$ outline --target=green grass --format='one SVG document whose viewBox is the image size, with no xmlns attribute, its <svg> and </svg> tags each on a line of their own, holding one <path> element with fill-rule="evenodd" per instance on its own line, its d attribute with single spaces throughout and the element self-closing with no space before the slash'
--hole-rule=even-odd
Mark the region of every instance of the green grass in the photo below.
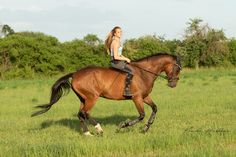
<svg viewBox="0 0 236 157">
<path fill-rule="evenodd" d="M 115 101 L 100 99 L 95 106 L 91 113 L 102 125 L 104 132 L 103 136 L 86 137 L 82 135 L 82 131 L 79 125 L 76 115 L 79 109 L 79 100 L 72 91 L 67 96 L 62 98 L 51 110 L 41 116 L 31 118 L 30 114 L 34 111 L 33 106 L 40 104 L 48 103 L 51 85 L 58 79 L 26 80 L 13 80 L 0 82 L 0 157 L 20 157 L 25 156 L 30 157 L 79 156 L 114 157 L 149 156 L 153 157 L 160 156 L 194 156 L 198 157 L 219 156 L 236 156 L 236 70 L 208 69 L 195 71 L 191 70 L 186 70 L 182 73 L 180 81 L 177 87 L 173 89 L 166 86 L 166 81 L 161 78 L 157 80 L 151 96 L 158 106 L 158 113 L 156 119 L 147 134 L 142 134 L 141 132 L 151 112 L 149 107 L 145 105 L 146 116 L 143 122 L 139 123 L 135 126 L 124 129 L 118 132 L 116 130 L 120 122 L 135 118 L 138 114 L 135 107 L 131 101 Z M 94 127 L 90 125 L 90 130 L 95 133 Z"/>
</svg>

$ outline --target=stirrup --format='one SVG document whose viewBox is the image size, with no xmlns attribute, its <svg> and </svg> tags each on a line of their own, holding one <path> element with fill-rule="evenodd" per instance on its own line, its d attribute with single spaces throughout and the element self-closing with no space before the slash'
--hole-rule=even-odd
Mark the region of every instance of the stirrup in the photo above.
<svg viewBox="0 0 236 157">
<path fill-rule="evenodd" d="M 125 91 L 123 95 L 123 96 L 130 97 L 134 95 L 129 91 Z"/>
<path fill-rule="evenodd" d="M 134 96 L 130 93 L 124 93 L 123 96 L 127 97 L 131 97 Z"/>
</svg>

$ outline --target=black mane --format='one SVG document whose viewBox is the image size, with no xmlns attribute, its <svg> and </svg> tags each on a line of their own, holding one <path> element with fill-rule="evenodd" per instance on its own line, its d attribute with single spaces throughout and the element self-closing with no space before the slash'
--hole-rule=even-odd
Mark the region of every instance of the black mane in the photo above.
<svg viewBox="0 0 236 157">
<path fill-rule="evenodd" d="M 138 62 L 143 60 L 147 60 L 149 58 L 153 57 L 166 56 L 170 56 L 176 59 L 177 61 L 178 56 L 166 53 L 154 53 L 156 54 L 152 54 L 143 58 L 142 58 L 135 60 L 134 61 L 134 62 Z"/>
<path fill-rule="evenodd" d="M 173 59 L 177 61 L 176 62 L 182 69 L 181 60 L 180 56 L 178 56 L 166 53 L 161 52 L 159 53 L 152 54 L 143 58 L 138 59 L 133 61 L 133 62 L 137 62 L 145 60 L 149 60 L 147 59 L 154 57 L 169 56 L 173 58 Z"/>
</svg>

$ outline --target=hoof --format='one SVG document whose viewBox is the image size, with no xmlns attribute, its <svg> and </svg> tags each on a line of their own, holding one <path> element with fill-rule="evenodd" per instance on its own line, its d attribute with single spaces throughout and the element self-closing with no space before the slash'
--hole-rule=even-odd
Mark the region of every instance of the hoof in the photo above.
<svg viewBox="0 0 236 157">
<path fill-rule="evenodd" d="M 88 131 L 83 134 L 86 136 L 94 136 Z"/>
<path fill-rule="evenodd" d="M 149 129 L 149 128 L 146 124 L 143 130 L 143 133 L 146 133 Z"/>
<path fill-rule="evenodd" d="M 95 127 L 97 131 L 98 134 L 102 134 L 103 133 L 103 129 L 102 129 L 100 124 L 98 123 Z"/>
<path fill-rule="evenodd" d="M 128 123 L 127 122 L 123 122 L 119 125 L 119 129 L 124 128 L 128 126 Z"/>
</svg>

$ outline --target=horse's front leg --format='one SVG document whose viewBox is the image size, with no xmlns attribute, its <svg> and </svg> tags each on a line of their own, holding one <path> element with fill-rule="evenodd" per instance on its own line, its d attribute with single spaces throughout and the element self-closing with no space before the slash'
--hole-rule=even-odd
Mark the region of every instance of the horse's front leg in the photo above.
<svg viewBox="0 0 236 157">
<path fill-rule="evenodd" d="M 145 116 L 144 107 L 144 105 L 142 97 L 136 97 L 134 98 L 133 99 L 133 100 L 137 109 L 139 113 L 139 117 L 135 119 L 128 122 L 125 122 L 120 125 L 119 128 L 123 128 L 134 125 L 135 124 L 143 120 Z"/>
<path fill-rule="evenodd" d="M 145 99 L 144 97 L 144 102 L 149 105 L 152 109 L 152 112 L 149 119 L 144 128 L 144 132 L 147 132 L 150 127 L 154 121 L 157 111 L 157 106 L 156 105 L 148 95 Z"/>
</svg>

